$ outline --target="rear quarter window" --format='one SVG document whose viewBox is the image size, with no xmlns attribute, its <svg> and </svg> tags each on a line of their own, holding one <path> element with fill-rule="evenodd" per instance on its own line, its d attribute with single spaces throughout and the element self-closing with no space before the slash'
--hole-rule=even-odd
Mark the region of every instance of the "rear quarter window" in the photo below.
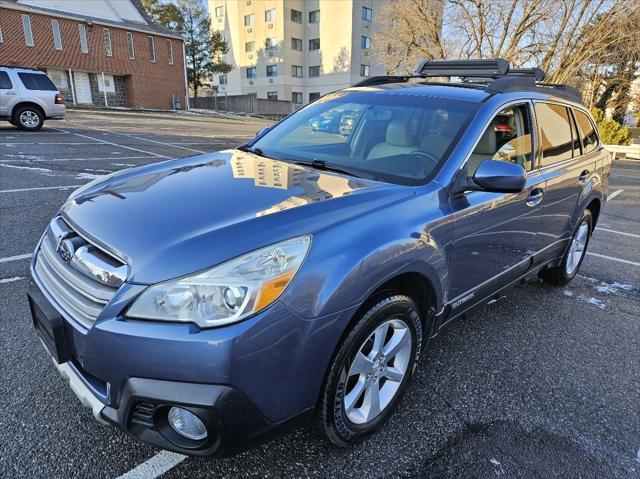
<svg viewBox="0 0 640 479">
<path fill-rule="evenodd" d="M 53 91 L 57 91 L 57 87 L 53 83 L 45 74 L 35 73 L 31 73 L 19 72 L 18 75 L 24 86 L 29 90 Z"/>
<path fill-rule="evenodd" d="M 11 89 L 13 86 L 11 81 L 7 72 L 3 71 L 0 71 L 0 89 Z"/>
<path fill-rule="evenodd" d="M 598 139 L 596 130 L 592 122 L 587 114 L 579 110 L 574 110 L 574 114 L 579 130 L 579 134 L 581 135 L 584 152 L 586 154 L 594 150 L 598 143 Z"/>
<path fill-rule="evenodd" d="M 568 108 L 560 105 L 543 103 L 536 103 L 535 106 L 536 119 L 540 130 L 540 142 L 543 155 L 542 166 L 546 166 L 569 159 L 573 158 L 573 147 L 571 126 Z"/>
</svg>

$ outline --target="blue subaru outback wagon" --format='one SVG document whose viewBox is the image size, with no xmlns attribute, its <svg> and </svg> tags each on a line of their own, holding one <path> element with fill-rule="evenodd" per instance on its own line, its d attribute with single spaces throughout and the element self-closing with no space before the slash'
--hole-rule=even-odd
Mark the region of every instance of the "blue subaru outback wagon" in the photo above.
<svg viewBox="0 0 640 479">
<path fill-rule="evenodd" d="M 343 447 L 374 431 L 389 417 L 404 393 L 417 366 L 427 367 L 419 352 L 452 321 L 502 297 L 507 289 L 533 275 L 560 286 L 577 274 L 607 193 L 610 159 L 600 144 L 594 122 L 573 88 L 542 83 L 541 69 L 512 69 L 502 60 L 423 63 L 411 77 L 371 77 L 352 87 L 323 96 L 236 149 L 123 170 L 83 186 L 69 197 L 40 240 L 32 260 L 29 299 L 35 329 L 62 376 L 99 421 L 116 426 L 145 443 L 191 455 L 231 455 L 288 427 L 310 422 L 334 444 Z M 335 128 L 323 128 L 322 118 L 334 118 Z"/>
</svg>

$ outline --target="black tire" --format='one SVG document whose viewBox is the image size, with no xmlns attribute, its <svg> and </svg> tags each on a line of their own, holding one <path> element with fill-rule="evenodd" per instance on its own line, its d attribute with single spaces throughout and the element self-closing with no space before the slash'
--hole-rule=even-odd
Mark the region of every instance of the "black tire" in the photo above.
<svg viewBox="0 0 640 479">
<path fill-rule="evenodd" d="M 14 126 L 18 126 L 17 122 L 12 118 L 13 119 L 9 119 L 8 122 Z"/>
<path fill-rule="evenodd" d="M 339 447 L 344 447 L 372 433 L 384 423 L 392 413 L 408 386 L 417 364 L 422 344 L 423 326 L 418 308 L 412 299 L 403 295 L 393 295 L 381 300 L 366 310 L 359 318 L 339 347 L 326 376 L 321 393 L 316 416 L 316 427 L 330 442 Z M 406 325 L 411 337 L 411 350 L 404 374 L 392 398 L 376 417 L 368 422 L 357 424 L 350 420 L 345 410 L 344 399 L 349 386 L 347 374 L 354 358 L 379 327 L 390 320 L 397 325 Z M 376 387 L 383 387 L 388 379 L 381 372 L 379 382 L 376 374 Z M 395 357 L 385 359 L 384 367 L 380 362 L 380 371 L 387 365 L 395 366 Z"/>
<path fill-rule="evenodd" d="M 13 120 L 20 129 L 30 131 L 37 131 L 43 126 L 45 118 L 44 115 L 40 109 L 32 106 L 24 106 L 17 109 L 14 114 Z"/>
<path fill-rule="evenodd" d="M 571 240 L 567 246 L 561 262 L 557 267 L 548 268 L 540 272 L 540 278 L 551 284 L 562 286 L 570 282 L 578 272 L 585 257 L 591 235 L 593 231 L 593 217 L 589 209 L 583 210 L 583 212 L 574 229 Z M 582 256 L 571 273 L 567 271 L 567 264 L 570 259 L 571 253 L 571 247 L 574 239 L 583 223 L 587 224 L 588 228 Z"/>
</svg>

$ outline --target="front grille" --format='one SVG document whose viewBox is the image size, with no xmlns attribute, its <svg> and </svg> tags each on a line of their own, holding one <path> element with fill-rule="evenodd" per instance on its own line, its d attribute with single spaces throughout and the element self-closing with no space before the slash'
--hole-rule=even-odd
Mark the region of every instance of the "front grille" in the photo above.
<svg viewBox="0 0 640 479">
<path fill-rule="evenodd" d="M 103 250 L 90 243 L 80 236 L 60 217 L 55 217 L 50 224 L 37 253 L 34 275 L 39 284 L 55 301 L 64 312 L 87 328 L 91 327 L 100 313 L 116 292 L 119 283 L 107 280 L 105 274 L 100 275 L 106 264 L 110 271 L 119 268 L 126 270 L 126 265 Z M 67 241 L 70 247 L 64 251 L 59 248 L 61 241 Z"/>
</svg>

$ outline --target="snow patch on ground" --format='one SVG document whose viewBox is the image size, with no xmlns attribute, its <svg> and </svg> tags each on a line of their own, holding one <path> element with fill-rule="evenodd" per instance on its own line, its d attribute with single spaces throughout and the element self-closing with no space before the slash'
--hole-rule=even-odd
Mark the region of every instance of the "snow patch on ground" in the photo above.
<svg viewBox="0 0 640 479">
<path fill-rule="evenodd" d="M 89 173 L 83 172 L 85 173 L 80 173 L 75 175 L 76 180 L 77 179 L 81 179 L 92 180 L 100 178 L 104 176 L 105 175 L 99 174 L 95 174 Z"/>
<path fill-rule="evenodd" d="M 0 284 L 10 283 L 13 282 L 21 280 L 26 279 L 26 277 L 12 277 L 10 278 L 6 278 L 0 279 Z"/>
<path fill-rule="evenodd" d="M 45 168 L 27 166 L 23 166 L 13 165 L 2 163 L 4 164 L 0 164 L 0 166 L 7 167 L 5 168 L 10 168 L 33 171 L 44 174 L 48 176 L 56 176 L 56 173 L 52 170 Z"/>
<path fill-rule="evenodd" d="M 583 295 L 579 295 L 578 299 L 588 304 L 594 305 L 595 306 L 602 310 L 603 310 L 607 307 L 606 306 L 605 302 L 596 298 L 592 297 L 587 297 Z"/>
</svg>

